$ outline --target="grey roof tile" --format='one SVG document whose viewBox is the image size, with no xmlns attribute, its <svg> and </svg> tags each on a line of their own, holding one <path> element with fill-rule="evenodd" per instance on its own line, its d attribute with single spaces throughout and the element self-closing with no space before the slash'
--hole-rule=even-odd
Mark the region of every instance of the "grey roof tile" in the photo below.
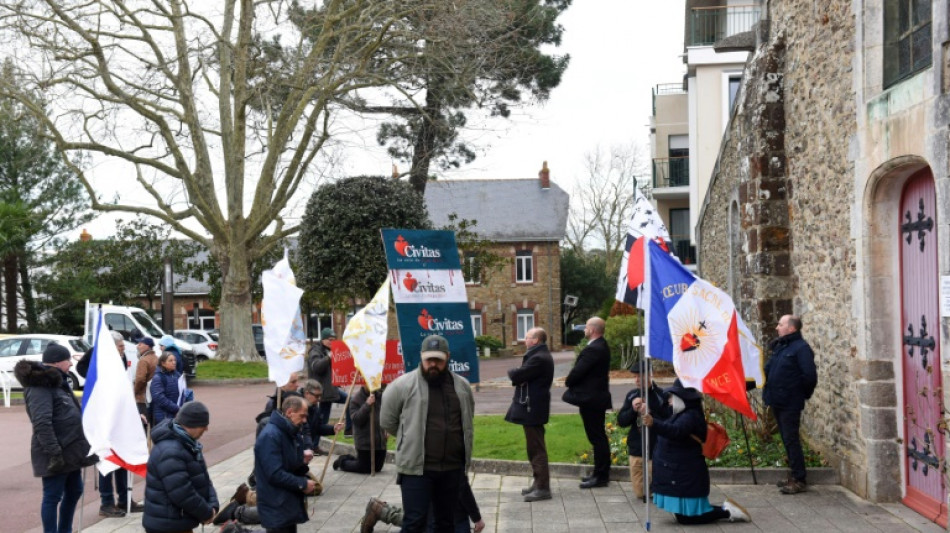
<svg viewBox="0 0 950 533">
<path fill-rule="evenodd" d="M 454 213 L 463 219 L 478 221 L 474 230 L 481 238 L 498 242 L 525 241 L 560 241 L 565 235 L 569 206 L 569 195 L 552 181 L 549 189 L 541 189 L 538 179 L 493 180 L 479 179 L 475 180 L 455 180 L 431 181 L 426 185 L 425 199 L 431 221 L 437 227 L 447 224 L 449 215 Z"/>
</svg>

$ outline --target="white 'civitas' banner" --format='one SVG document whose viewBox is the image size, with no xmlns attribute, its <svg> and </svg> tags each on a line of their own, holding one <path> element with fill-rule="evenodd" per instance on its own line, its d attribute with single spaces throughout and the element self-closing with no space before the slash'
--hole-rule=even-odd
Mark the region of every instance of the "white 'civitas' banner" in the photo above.
<svg viewBox="0 0 950 533">
<path fill-rule="evenodd" d="M 467 295 L 465 282 L 460 270 L 413 269 L 411 270 L 390 270 L 390 277 L 394 302 L 398 304 L 407 303 L 459 302 L 467 302 Z"/>
</svg>

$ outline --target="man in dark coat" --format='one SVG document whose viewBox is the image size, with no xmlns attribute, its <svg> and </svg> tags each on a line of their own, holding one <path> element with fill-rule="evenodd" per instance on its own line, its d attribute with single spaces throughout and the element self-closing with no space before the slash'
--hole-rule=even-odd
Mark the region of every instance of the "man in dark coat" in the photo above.
<svg viewBox="0 0 950 533">
<path fill-rule="evenodd" d="M 24 400 L 33 430 L 31 441 L 31 459 L 34 477 L 42 477 L 43 496 L 41 506 L 41 515 L 44 531 L 65 533 L 71 531 L 75 509 L 83 491 L 81 468 L 95 462 L 95 456 L 87 457 L 90 447 L 84 435 L 80 405 L 66 381 L 67 372 L 71 366 L 69 349 L 51 342 L 43 352 L 42 363 L 25 360 L 19 361 L 14 368 L 14 375 L 24 389 Z"/>
<path fill-rule="evenodd" d="M 331 342 L 337 337 L 331 328 L 322 328 L 320 341 L 313 345 L 308 354 L 308 378 L 317 380 L 321 384 L 323 392 L 319 407 L 324 420 L 329 421 L 333 403 L 345 403 L 347 394 L 332 384 L 332 361 Z M 346 413 L 346 430 L 348 435 L 352 425 L 349 413 Z M 319 438 L 313 443 L 316 447 L 319 443 Z"/>
<path fill-rule="evenodd" d="M 593 447 L 594 459 L 594 469 L 591 475 L 583 479 L 580 488 L 593 488 L 607 486 L 609 482 L 610 460 L 609 442 L 605 430 L 605 412 L 612 407 L 609 384 L 610 350 L 603 336 L 605 325 L 604 319 L 593 317 L 586 322 L 585 335 L 590 342 L 579 354 L 565 381 L 568 390 L 564 399 L 578 406 L 587 438 Z"/>
<path fill-rule="evenodd" d="M 299 396 L 289 396 L 283 402 L 280 409 L 271 413 L 270 421 L 263 429 L 257 439 L 254 448 L 254 470 L 257 486 L 257 508 L 261 523 L 269 533 L 296 533 L 298 524 L 308 521 L 306 509 L 305 496 L 313 492 L 316 486 L 315 482 L 307 476 L 309 459 L 304 458 L 304 445 L 301 429 L 307 419 L 308 407 L 306 400 Z"/>
<path fill-rule="evenodd" d="M 765 366 L 766 382 L 763 393 L 763 399 L 766 405 L 771 407 L 779 428 L 789 462 L 790 473 L 787 479 L 778 483 L 783 494 L 794 494 L 806 491 L 806 472 L 803 452 L 799 435 L 801 416 L 805 401 L 811 397 L 817 384 L 817 372 L 814 360 L 814 353 L 801 334 L 802 323 L 799 317 L 785 314 L 780 320 L 776 328 L 779 336 L 771 345 L 772 354 Z"/>
<path fill-rule="evenodd" d="M 551 499 L 548 457 L 546 450 L 544 425 L 548 422 L 550 410 L 550 389 L 553 381 L 554 367 L 553 359 L 546 344 L 547 334 L 542 328 L 533 328 L 526 333 L 525 344 L 528 349 L 525 354 L 520 367 L 509 369 L 508 374 L 515 389 L 512 403 L 505 417 L 506 421 L 522 425 L 525 434 L 527 453 L 533 474 L 533 484 L 522 492 L 525 501 L 530 502 Z"/>
<path fill-rule="evenodd" d="M 142 523 L 146 533 L 157 533 L 190 531 L 200 524 L 210 524 L 220 506 L 202 452 L 202 446 L 198 441 L 208 428 L 210 417 L 207 407 L 202 402 L 188 402 L 183 405 L 173 419 L 166 419 L 153 428 L 151 435 L 153 443 L 147 466 L 145 497 L 145 507 Z"/>
<path fill-rule="evenodd" d="M 353 394 L 348 407 L 353 423 L 353 429 L 354 447 L 357 453 L 357 458 L 350 455 L 343 455 L 334 462 L 334 469 L 349 472 L 366 474 L 380 471 L 385 463 L 386 455 L 386 436 L 380 425 L 380 411 L 382 391 L 378 390 L 372 393 L 364 385 Z"/>
</svg>

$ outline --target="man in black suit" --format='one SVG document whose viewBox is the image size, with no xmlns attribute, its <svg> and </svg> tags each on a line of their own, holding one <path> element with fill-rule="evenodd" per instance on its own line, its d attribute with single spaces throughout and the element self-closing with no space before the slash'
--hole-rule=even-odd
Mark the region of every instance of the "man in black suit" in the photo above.
<svg viewBox="0 0 950 533">
<path fill-rule="evenodd" d="M 587 438 L 593 447 L 594 457 L 594 469 L 591 475 L 583 479 L 579 487 L 583 489 L 607 486 L 609 482 L 610 462 L 610 452 L 608 439 L 605 430 L 605 412 L 612 407 L 609 385 L 610 349 L 603 337 L 605 325 L 604 319 L 593 317 L 586 322 L 585 335 L 589 340 L 588 345 L 581 351 L 565 381 L 572 403 L 578 406 Z"/>
</svg>

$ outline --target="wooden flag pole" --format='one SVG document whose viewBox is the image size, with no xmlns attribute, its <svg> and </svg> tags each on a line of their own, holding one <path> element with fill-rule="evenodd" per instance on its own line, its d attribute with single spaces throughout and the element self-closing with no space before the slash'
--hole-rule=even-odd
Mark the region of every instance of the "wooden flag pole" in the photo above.
<svg viewBox="0 0 950 533">
<path fill-rule="evenodd" d="M 327 458 L 318 481 L 322 484 L 324 478 L 332 457 L 333 452 L 339 435 L 339 433 L 335 432 L 334 437 L 327 455 Z M 356 384 L 355 378 L 352 384 L 351 383 L 344 405 L 343 410 L 337 423 L 341 423 L 345 422 L 345 417 L 351 397 L 352 397 L 353 390 Z"/>
<path fill-rule="evenodd" d="M 375 417 L 375 401 L 370 407 L 370 445 L 371 447 L 370 452 L 371 470 L 370 474 L 373 478 L 376 472 L 375 465 Z M 370 394 L 373 395 L 372 391 Z"/>
</svg>

